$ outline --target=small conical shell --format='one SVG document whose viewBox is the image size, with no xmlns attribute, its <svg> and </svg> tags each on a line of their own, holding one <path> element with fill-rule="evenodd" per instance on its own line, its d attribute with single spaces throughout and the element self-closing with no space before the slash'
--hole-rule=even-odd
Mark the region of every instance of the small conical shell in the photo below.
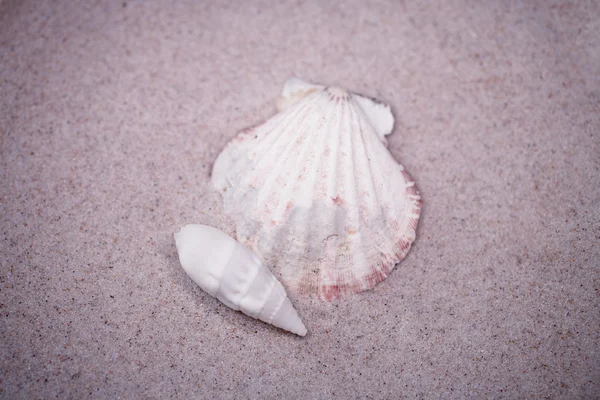
<svg viewBox="0 0 600 400">
<path fill-rule="evenodd" d="M 234 310 L 239 310 L 252 317 L 301 336 L 306 336 L 307 330 L 292 305 L 282 285 L 251 251 L 218 229 L 204 225 L 191 224 L 185 226 L 174 235 L 181 265 L 185 271 L 202 289 Z"/>
<path fill-rule="evenodd" d="M 292 293 L 307 293 L 328 300 L 369 289 L 386 278 L 397 263 L 406 256 L 415 238 L 421 203 L 415 183 L 387 150 L 385 137 L 393 128 L 393 117 L 388 105 L 335 87 L 326 87 L 292 79 L 286 83 L 278 107 L 281 111 L 261 125 L 244 130 L 229 143 L 215 161 L 212 173 L 212 184 L 223 194 L 224 210 L 235 222 L 236 238 L 260 257 L 263 262 L 279 271 L 283 282 Z"/>
</svg>

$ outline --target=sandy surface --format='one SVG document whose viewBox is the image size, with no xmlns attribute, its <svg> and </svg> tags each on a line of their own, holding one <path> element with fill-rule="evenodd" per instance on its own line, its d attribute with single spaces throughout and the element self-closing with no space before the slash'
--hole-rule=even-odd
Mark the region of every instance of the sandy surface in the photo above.
<svg viewBox="0 0 600 400">
<path fill-rule="evenodd" d="M 600 398 L 600 5 L 593 1 L 547 2 L 454 1 L 444 2 L 355 2 L 343 7 L 321 2 L 177 2 L 176 7 L 160 1 L 129 2 L 0 1 L 0 375 L 0 398 L 340 398 Z M 300 297 L 292 299 L 310 332 L 301 339 L 232 311 L 197 288 L 180 267 L 171 234 L 183 224 L 197 221 L 226 229 L 218 196 L 212 192 L 208 176 L 213 159 L 235 133 L 270 116 L 284 81 L 293 74 L 319 83 L 334 84 L 390 101 L 398 118 L 389 148 L 416 180 L 424 201 L 417 241 L 405 261 L 376 289 L 331 304 Z"/>
</svg>

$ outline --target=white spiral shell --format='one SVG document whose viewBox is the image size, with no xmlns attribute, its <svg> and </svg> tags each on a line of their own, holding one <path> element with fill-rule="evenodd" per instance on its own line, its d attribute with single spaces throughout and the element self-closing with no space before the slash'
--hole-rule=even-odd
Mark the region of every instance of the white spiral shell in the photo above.
<svg viewBox="0 0 600 400">
<path fill-rule="evenodd" d="M 185 271 L 202 289 L 234 310 L 239 310 L 247 315 L 301 336 L 306 336 L 307 330 L 290 301 L 282 285 L 251 251 L 218 229 L 205 225 L 191 224 L 185 226 L 174 235 L 181 265 Z"/>
<path fill-rule="evenodd" d="M 277 105 L 280 112 L 262 124 L 244 130 L 229 143 L 215 161 L 212 173 L 213 186 L 223 194 L 225 212 L 234 220 L 237 239 L 257 254 L 263 262 L 279 271 L 286 287 L 294 293 L 314 294 L 321 299 L 329 300 L 372 288 L 387 277 L 396 264 L 406 256 L 415 237 L 421 202 L 415 183 L 387 150 L 385 136 L 392 131 L 394 120 L 389 106 L 384 103 L 334 87 L 314 85 L 292 78 L 285 85 L 282 96 Z"/>
</svg>

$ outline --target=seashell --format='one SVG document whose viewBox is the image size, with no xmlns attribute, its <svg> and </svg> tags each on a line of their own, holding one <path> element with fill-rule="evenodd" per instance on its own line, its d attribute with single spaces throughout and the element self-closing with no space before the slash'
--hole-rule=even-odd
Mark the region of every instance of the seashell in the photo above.
<svg viewBox="0 0 600 400">
<path fill-rule="evenodd" d="M 272 265 L 280 272 L 282 281 L 291 292 L 315 295 L 319 298 L 329 300 L 372 288 L 387 277 L 396 264 L 406 256 L 415 238 L 421 203 L 420 197 L 413 181 L 387 150 L 385 136 L 391 132 L 394 120 L 389 105 L 336 87 L 313 85 L 294 78 L 287 82 L 277 106 L 280 112 L 262 124 L 242 131 L 230 142 L 216 159 L 212 173 L 212 185 L 222 193 L 225 212 L 234 220 L 237 239 L 252 250 L 268 265 Z"/>
<path fill-rule="evenodd" d="M 282 285 L 251 251 L 218 229 L 204 225 L 191 224 L 185 226 L 174 235 L 181 265 L 187 274 L 206 292 L 234 310 L 239 310 L 247 315 L 301 336 L 306 336 L 307 330 L 292 305 Z"/>
<path fill-rule="evenodd" d="M 353 94 L 353 98 L 362 108 L 369 123 L 375 132 L 387 146 L 385 136 L 390 134 L 393 130 L 394 120 L 390 106 L 375 98 L 370 98 L 357 94 Z M 277 109 L 281 112 L 295 104 L 309 94 L 326 89 L 326 86 L 312 84 L 297 78 L 291 78 L 286 81 L 281 97 L 276 102 Z"/>
</svg>

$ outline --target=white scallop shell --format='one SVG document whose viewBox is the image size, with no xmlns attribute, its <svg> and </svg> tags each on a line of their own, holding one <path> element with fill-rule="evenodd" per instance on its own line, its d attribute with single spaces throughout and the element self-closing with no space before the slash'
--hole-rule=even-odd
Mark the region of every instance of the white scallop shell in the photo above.
<svg viewBox="0 0 600 400">
<path fill-rule="evenodd" d="M 387 142 L 384 137 L 393 131 L 394 120 L 390 106 L 375 98 L 368 98 L 359 94 L 353 93 L 353 98 L 360 106 L 363 110 L 368 121 L 376 133 L 387 146 Z M 327 88 L 325 86 L 312 84 L 297 78 L 291 78 L 286 81 L 281 97 L 277 100 L 277 110 L 281 112 L 295 104 L 307 95 Z"/>
<path fill-rule="evenodd" d="M 306 336 L 307 330 L 293 307 L 282 285 L 251 251 L 218 229 L 209 226 L 191 224 L 185 226 L 174 235 L 181 265 L 186 272 L 202 289 L 234 310 L 239 310 L 252 317 L 301 336 Z"/>
<path fill-rule="evenodd" d="M 317 86 L 293 78 L 286 85 L 278 105 L 281 112 L 260 125 L 243 131 L 228 144 L 215 162 L 212 174 L 213 185 L 223 194 L 225 212 L 235 220 L 237 239 L 252 249 L 266 264 L 274 266 L 289 289 L 298 293 L 310 293 L 327 300 L 369 289 L 386 278 L 397 263 L 405 257 L 414 239 L 421 206 L 420 197 L 412 180 L 385 147 L 385 136 L 393 128 L 393 117 L 388 105 L 337 88 Z"/>
</svg>

